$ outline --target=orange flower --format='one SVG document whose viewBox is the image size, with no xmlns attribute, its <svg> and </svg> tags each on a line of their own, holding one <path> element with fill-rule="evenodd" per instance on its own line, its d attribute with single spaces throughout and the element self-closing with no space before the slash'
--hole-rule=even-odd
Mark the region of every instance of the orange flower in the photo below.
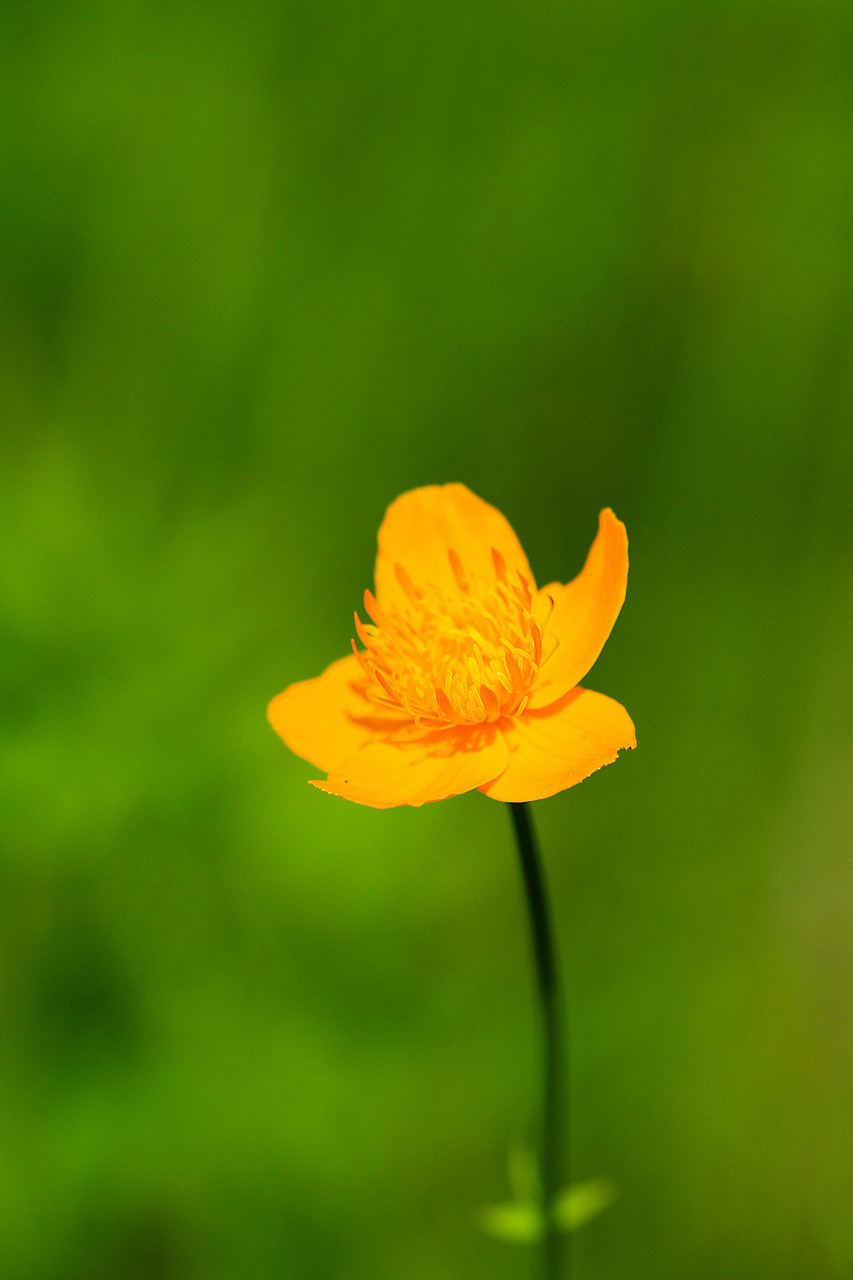
<svg viewBox="0 0 853 1280">
<path fill-rule="evenodd" d="M 520 542 L 504 516 L 460 483 L 420 488 L 402 495 L 389 508 L 379 531 L 374 593 L 365 591 L 366 624 L 355 614 L 355 628 L 363 648 L 333 663 L 319 677 L 290 685 L 267 708 L 271 725 L 294 752 L 329 774 L 316 787 L 374 808 L 424 804 L 477 788 L 497 800 L 515 802 L 545 798 L 579 782 L 636 743 L 633 723 L 621 704 L 577 684 L 597 659 L 624 601 L 628 566 L 626 530 L 609 508 L 601 512 L 598 532 L 581 573 L 567 585 L 555 583 L 538 590 Z"/>
</svg>

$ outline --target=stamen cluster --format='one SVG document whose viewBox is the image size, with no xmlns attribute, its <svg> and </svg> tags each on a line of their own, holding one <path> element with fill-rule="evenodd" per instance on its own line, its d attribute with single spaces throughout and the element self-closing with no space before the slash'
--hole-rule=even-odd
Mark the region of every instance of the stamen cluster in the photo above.
<svg viewBox="0 0 853 1280">
<path fill-rule="evenodd" d="M 407 713 L 416 724 L 431 728 L 492 722 L 522 712 L 541 668 L 557 647 L 553 636 L 545 653 L 545 630 L 553 603 L 546 599 L 547 617 L 537 616 L 537 602 L 523 573 L 516 571 L 516 581 L 509 580 L 503 555 L 492 547 L 494 578 L 466 572 L 455 550 L 449 549 L 448 557 L 456 589 L 431 584 L 416 586 L 400 563 L 394 569 L 408 604 L 401 609 L 381 610 L 370 590 L 365 592 L 364 605 L 371 622 L 366 624 L 355 614 L 355 629 L 366 650 L 360 651 L 353 640 L 353 648 L 370 680 L 369 695 L 380 706 Z"/>
</svg>

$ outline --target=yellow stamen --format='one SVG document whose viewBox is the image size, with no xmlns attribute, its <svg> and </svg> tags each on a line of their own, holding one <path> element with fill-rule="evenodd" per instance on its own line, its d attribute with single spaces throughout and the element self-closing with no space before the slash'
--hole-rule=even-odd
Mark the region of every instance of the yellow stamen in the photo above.
<svg viewBox="0 0 853 1280">
<path fill-rule="evenodd" d="M 448 557 L 450 565 L 460 591 L 467 593 L 469 588 L 459 556 L 453 548 L 448 549 Z"/>
<path fill-rule="evenodd" d="M 520 713 L 543 663 L 554 651 L 553 637 L 546 634 L 546 622 L 525 577 L 518 573 L 518 583 L 508 584 L 506 563 L 500 551 L 492 547 L 493 577 L 468 571 L 452 547 L 447 554 L 454 581 L 452 587 L 413 582 L 403 565 L 395 564 L 395 574 L 406 599 L 384 611 L 370 591 L 365 591 L 364 606 L 372 624 L 363 624 L 356 613 L 354 626 L 365 651 L 353 646 L 364 669 L 373 678 L 367 689 L 370 696 L 383 706 L 393 706 L 411 717 L 416 726 L 438 727 L 492 722 Z"/>
<path fill-rule="evenodd" d="M 356 610 L 354 613 L 354 623 L 356 632 L 364 647 L 369 647 L 371 637 L 370 633 L 362 622 Z"/>
<path fill-rule="evenodd" d="M 377 626 L 381 627 L 386 620 L 372 592 L 367 588 L 364 593 L 364 608 L 373 623 Z"/>
<path fill-rule="evenodd" d="M 405 569 L 400 563 L 395 563 L 395 574 L 401 587 L 412 602 L 416 602 L 421 594 L 413 584 L 409 575 Z"/>
</svg>

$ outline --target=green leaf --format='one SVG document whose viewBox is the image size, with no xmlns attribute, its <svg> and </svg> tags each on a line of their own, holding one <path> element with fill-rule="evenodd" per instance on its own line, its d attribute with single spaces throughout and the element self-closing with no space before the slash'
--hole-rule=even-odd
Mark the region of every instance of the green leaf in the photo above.
<svg viewBox="0 0 853 1280">
<path fill-rule="evenodd" d="M 572 1231 L 577 1229 L 610 1205 L 616 1197 L 616 1186 L 608 1179 L 596 1179 L 567 1188 L 560 1192 L 555 1199 L 553 1210 L 555 1223 L 561 1231 Z"/>
<path fill-rule="evenodd" d="M 544 1233 L 544 1221 L 540 1203 L 527 1199 L 518 1199 L 514 1201 L 483 1207 L 476 1216 L 480 1227 L 494 1237 L 518 1244 L 532 1244 L 541 1240 Z M 564 1189 L 556 1196 L 553 1209 L 555 1226 L 561 1232 L 575 1231 L 609 1206 L 616 1197 L 615 1185 L 607 1179 L 597 1179 Z"/>
<path fill-rule="evenodd" d="M 534 1243 L 541 1239 L 543 1234 L 543 1223 L 541 1210 L 538 1204 L 527 1201 L 515 1201 L 484 1207 L 478 1214 L 478 1221 L 483 1230 L 498 1238 L 515 1243 Z"/>
<path fill-rule="evenodd" d="M 534 1147 L 528 1143 L 520 1143 L 510 1147 L 508 1154 L 508 1172 L 510 1187 L 515 1200 L 540 1202 L 542 1195 L 542 1189 L 539 1171 L 537 1154 Z"/>
</svg>

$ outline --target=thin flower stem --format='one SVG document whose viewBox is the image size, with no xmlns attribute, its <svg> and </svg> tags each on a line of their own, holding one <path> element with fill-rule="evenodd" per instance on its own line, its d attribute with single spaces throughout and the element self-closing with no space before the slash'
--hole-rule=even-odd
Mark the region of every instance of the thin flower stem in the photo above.
<svg viewBox="0 0 853 1280">
<path fill-rule="evenodd" d="M 568 1049 L 561 1018 L 560 986 L 547 891 L 538 847 L 527 803 L 510 803 L 520 858 L 529 915 L 543 1028 L 544 1056 L 543 1121 L 541 1139 L 542 1208 L 544 1217 L 543 1280 L 562 1280 L 569 1272 L 562 1267 L 564 1256 L 568 1267 L 568 1247 L 555 1225 L 553 1211 L 555 1197 L 563 1179 L 567 1174 L 563 1134 L 567 1131 L 568 1107 L 564 1095 L 563 1053 Z"/>
</svg>

